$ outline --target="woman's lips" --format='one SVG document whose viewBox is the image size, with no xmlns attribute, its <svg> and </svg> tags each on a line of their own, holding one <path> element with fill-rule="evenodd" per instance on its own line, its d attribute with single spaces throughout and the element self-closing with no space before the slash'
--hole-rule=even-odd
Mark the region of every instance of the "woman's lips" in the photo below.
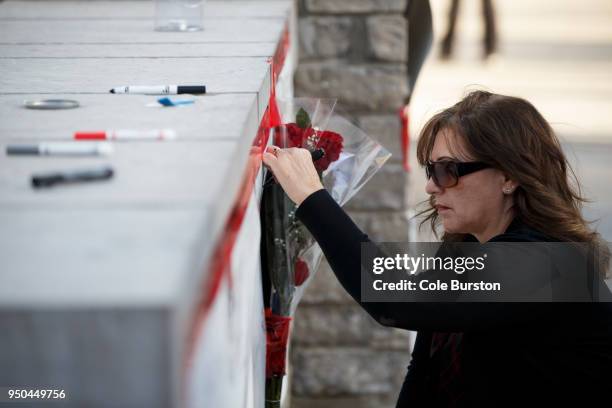
<svg viewBox="0 0 612 408">
<path fill-rule="evenodd" d="M 436 205 L 435 207 L 436 209 L 439 213 L 442 212 L 450 210 L 451 208 L 446 206 L 440 205 Z"/>
</svg>

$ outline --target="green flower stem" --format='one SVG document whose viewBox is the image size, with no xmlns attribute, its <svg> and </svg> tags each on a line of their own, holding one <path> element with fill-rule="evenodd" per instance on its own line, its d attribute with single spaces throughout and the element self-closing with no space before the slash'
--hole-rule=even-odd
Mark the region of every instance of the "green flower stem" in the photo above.
<svg viewBox="0 0 612 408">
<path fill-rule="evenodd" d="M 281 376 L 274 376 L 266 379 L 265 396 L 265 408 L 280 408 L 280 403 L 282 387 L 283 377 Z"/>
</svg>

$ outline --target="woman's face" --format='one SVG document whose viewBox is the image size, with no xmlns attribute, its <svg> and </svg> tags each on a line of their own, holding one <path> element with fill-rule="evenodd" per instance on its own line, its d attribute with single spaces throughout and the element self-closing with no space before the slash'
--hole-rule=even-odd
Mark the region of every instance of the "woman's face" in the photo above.
<svg viewBox="0 0 612 408">
<path fill-rule="evenodd" d="M 511 203 L 510 196 L 504 195 L 503 189 L 509 187 L 514 188 L 502 172 L 496 169 L 488 168 L 459 177 L 457 185 L 447 188 L 438 187 L 431 178 L 427 181 L 426 192 L 434 197 L 434 202 L 446 233 L 468 233 L 474 235 L 481 241 L 487 241 L 492 236 L 502 232 L 495 231 L 491 236 L 490 230 L 504 218 Z M 430 160 L 434 161 L 449 160 L 462 162 L 477 161 L 467 154 L 461 137 L 457 137 L 452 131 L 443 128 L 435 137 L 435 141 Z"/>
</svg>

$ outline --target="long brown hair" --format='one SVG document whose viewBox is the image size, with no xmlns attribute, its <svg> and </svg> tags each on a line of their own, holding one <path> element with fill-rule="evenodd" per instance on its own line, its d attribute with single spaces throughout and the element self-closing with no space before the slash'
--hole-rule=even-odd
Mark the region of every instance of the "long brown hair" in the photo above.
<svg viewBox="0 0 612 408">
<path fill-rule="evenodd" d="M 581 212 L 584 202 L 589 202 L 582 196 L 579 182 L 563 152 L 558 139 L 550 125 L 532 104 L 521 98 L 496 94 L 484 91 L 473 91 L 453 106 L 433 116 L 425 125 L 420 134 L 417 149 L 417 161 L 423 166 L 430 158 L 436 137 L 441 130 L 449 130 L 462 139 L 469 155 L 475 160 L 487 163 L 503 172 L 519 184 L 513 194 L 515 215 L 526 225 L 549 236 L 553 239 L 564 242 L 576 242 L 593 244 L 598 251 L 600 271 L 605 273 L 610 256 L 609 249 L 598 233 L 589 227 L 589 222 L 584 219 Z M 431 196 L 427 202 L 428 207 L 416 215 L 424 217 L 420 226 L 428 222 L 437 237 L 438 215 Z M 443 233 L 442 241 L 462 241 L 466 234 Z"/>
</svg>

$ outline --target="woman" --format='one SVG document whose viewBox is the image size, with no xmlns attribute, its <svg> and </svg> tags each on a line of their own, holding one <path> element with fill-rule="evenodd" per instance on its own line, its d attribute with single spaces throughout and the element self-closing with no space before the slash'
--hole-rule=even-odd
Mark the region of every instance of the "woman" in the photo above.
<svg viewBox="0 0 612 408">
<path fill-rule="evenodd" d="M 612 382 L 612 315 L 609 303 L 399 303 L 361 302 L 360 245 L 368 239 L 322 187 L 307 150 L 272 147 L 264 155 L 264 160 L 288 195 L 299 206 L 296 214 L 318 241 L 339 281 L 357 302 L 381 324 L 419 332 L 397 407 L 531 405 L 535 403 L 545 404 L 594 401 Z M 515 242 L 555 241 L 588 243 L 600 251 L 598 270 L 603 270 L 609 259 L 609 253 L 597 233 L 590 230 L 580 211 L 583 199 L 569 181 L 571 171 L 551 127 L 533 106 L 523 99 L 477 91 L 470 94 L 454 106 L 434 116 L 422 129 L 417 149 L 418 162 L 426 167 L 428 178 L 426 190 L 430 197 L 429 208 L 422 213 L 435 229 L 440 222 L 444 230 L 442 241 Z"/>
</svg>

